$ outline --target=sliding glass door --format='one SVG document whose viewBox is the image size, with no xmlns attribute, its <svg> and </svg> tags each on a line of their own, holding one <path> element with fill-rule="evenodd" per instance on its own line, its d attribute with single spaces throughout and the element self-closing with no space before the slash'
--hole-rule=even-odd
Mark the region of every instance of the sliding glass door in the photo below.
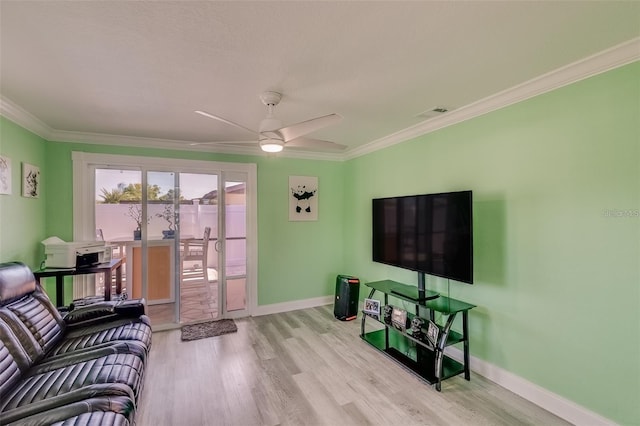
<svg viewBox="0 0 640 426">
<path fill-rule="evenodd" d="M 255 282 L 252 289 L 251 273 L 256 268 L 249 267 L 252 255 L 247 243 L 256 229 L 250 218 L 255 218 L 247 210 L 255 196 L 249 196 L 252 172 L 227 170 L 187 170 L 183 167 L 131 167 L 124 163 L 120 166 L 94 164 L 86 166 L 91 171 L 93 216 L 90 221 L 96 237 L 113 246 L 114 256 L 121 256 L 125 262 L 124 289 L 129 298 L 144 297 L 147 301 L 148 313 L 154 326 L 197 322 L 225 317 L 247 316 L 255 304 Z M 111 284 L 98 282 L 97 286 Z"/>
</svg>

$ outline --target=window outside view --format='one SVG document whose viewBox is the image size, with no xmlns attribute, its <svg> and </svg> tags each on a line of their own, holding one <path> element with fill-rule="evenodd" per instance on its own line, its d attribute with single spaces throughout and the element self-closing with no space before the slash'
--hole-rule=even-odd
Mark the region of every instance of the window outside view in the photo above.
<svg viewBox="0 0 640 426">
<path fill-rule="evenodd" d="M 96 228 L 102 229 L 104 240 L 125 239 L 133 236 L 133 232 L 142 228 L 142 179 L 140 171 L 105 169 L 97 169 L 95 190 L 96 198 Z M 201 235 L 205 226 L 199 223 L 213 224 L 217 228 L 218 179 L 216 175 L 191 174 L 180 173 L 180 226 L 182 235 Z M 175 230 L 175 224 L 173 218 L 173 203 L 175 191 L 173 183 L 173 173 L 161 172 L 150 172 L 147 188 L 148 206 L 147 222 L 148 238 L 162 237 L 162 231 Z M 212 229 L 212 235 L 217 235 L 217 229 Z"/>
</svg>

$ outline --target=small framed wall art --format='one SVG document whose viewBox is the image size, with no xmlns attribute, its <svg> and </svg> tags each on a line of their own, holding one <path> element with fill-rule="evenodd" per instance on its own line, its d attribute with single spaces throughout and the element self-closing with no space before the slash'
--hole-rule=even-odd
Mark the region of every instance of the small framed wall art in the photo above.
<svg viewBox="0 0 640 426">
<path fill-rule="evenodd" d="M 8 194 L 8 195 L 12 193 L 11 166 L 11 159 L 8 157 L 0 155 L 0 194 Z"/>
<path fill-rule="evenodd" d="M 310 176 L 290 176 L 289 179 L 289 221 L 318 221 L 318 178 Z"/>
<path fill-rule="evenodd" d="M 40 193 L 40 169 L 36 166 L 22 162 L 22 196 L 30 198 L 38 198 Z"/>
</svg>

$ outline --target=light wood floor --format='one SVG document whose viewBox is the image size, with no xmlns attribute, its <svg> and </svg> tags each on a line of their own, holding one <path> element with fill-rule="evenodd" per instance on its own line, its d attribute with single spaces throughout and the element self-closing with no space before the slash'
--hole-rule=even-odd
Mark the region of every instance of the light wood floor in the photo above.
<svg viewBox="0 0 640 426">
<path fill-rule="evenodd" d="M 333 317 L 332 305 L 323 307 L 237 320 L 238 333 L 189 342 L 181 342 L 179 330 L 155 332 L 139 409 L 135 420 L 139 426 L 182 425 L 189 426 L 208 425 L 456 425 L 564 425 L 568 423 L 497 385 L 473 373 L 468 383 L 460 376 L 444 381 L 440 393 L 358 338 L 360 321 L 340 322 Z"/>
<path fill-rule="evenodd" d="M 185 324 L 213 320 L 218 317 L 218 282 L 216 270 L 209 269 L 208 280 L 205 280 L 201 269 L 193 269 L 189 268 L 184 270 L 180 284 L 180 315 L 179 322 Z M 175 303 L 161 303 L 147 305 L 147 314 L 154 326 L 170 324 L 175 322 Z"/>
<path fill-rule="evenodd" d="M 180 298 L 181 302 L 180 319 L 180 323 L 190 323 L 216 319 L 218 316 L 218 305 L 217 301 L 218 287 L 218 280 L 206 282 L 203 279 L 197 280 L 184 281 L 180 287 Z M 153 325 L 169 324 L 175 322 L 175 303 L 162 303 L 162 304 L 147 305 L 147 313 Z"/>
</svg>

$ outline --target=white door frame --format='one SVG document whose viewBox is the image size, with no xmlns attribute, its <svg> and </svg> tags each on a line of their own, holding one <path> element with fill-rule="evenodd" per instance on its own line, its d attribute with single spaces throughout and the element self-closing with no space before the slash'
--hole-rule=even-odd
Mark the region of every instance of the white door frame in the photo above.
<svg viewBox="0 0 640 426">
<path fill-rule="evenodd" d="M 89 172 L 96 166 L 108 168 L 141 168 L 146 170 L 154 168 L 158 170 L 169 169 L 179 172 L 202 173 L 210 173 L 214 171 L 247 173 L 246 190 L 247 232 L 247 306 L 246 315 L 252 315 L 257 306 L 258 237 L 257 226 L 258 221 L 257 204 L 257 163 L 233 163 L 210 161 L 152 157 L 106 154 L 72 151 L 73 173 L 73 239 L 78 241 L 95 239 L 95 198 L 95 175 Z"/>
</svg>

